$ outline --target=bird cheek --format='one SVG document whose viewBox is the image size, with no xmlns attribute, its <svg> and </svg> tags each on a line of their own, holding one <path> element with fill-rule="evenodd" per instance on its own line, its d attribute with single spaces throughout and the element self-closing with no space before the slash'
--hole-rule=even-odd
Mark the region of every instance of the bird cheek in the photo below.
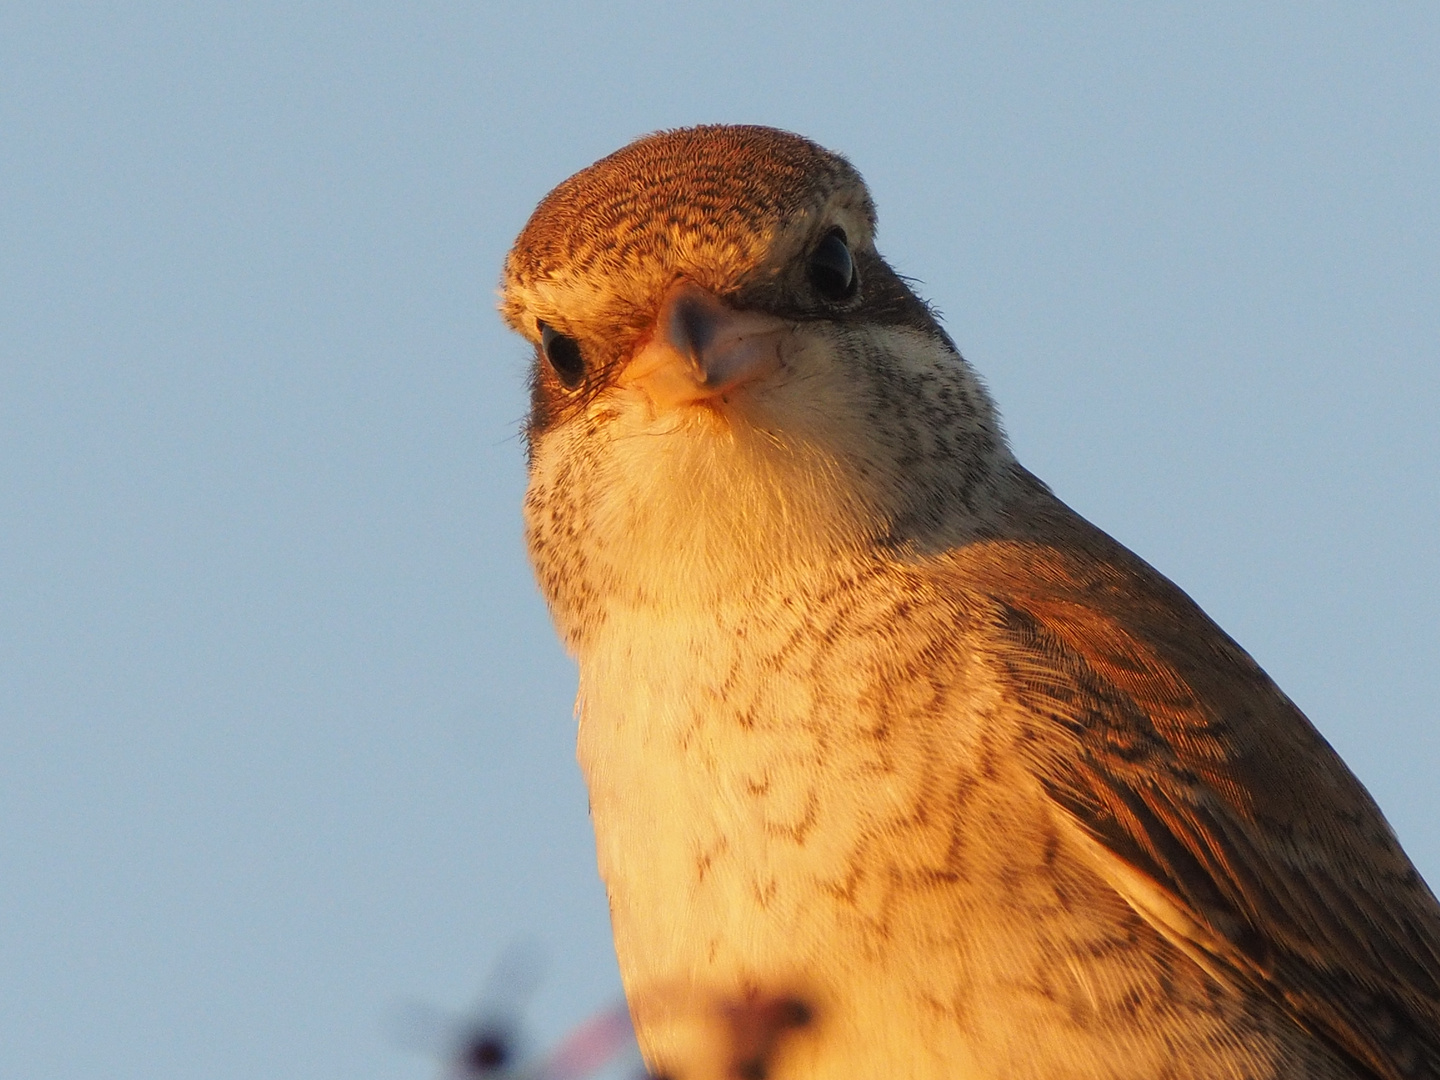
<svg viewBox="0 0 1440 1080">
<path fill-rule="evenodd" d="M 688 404 L 706 403 L 775 372 L 781 365 L 780 344 L 789 331 L 789 324 L 775 316 L 734 310 L 706 290 L 686 279 L 672 285 L 663 299 L 652 335 L 631 359 L 619 377 L 619 385 L 639 388 L 661 412 Z"/>
</svg>

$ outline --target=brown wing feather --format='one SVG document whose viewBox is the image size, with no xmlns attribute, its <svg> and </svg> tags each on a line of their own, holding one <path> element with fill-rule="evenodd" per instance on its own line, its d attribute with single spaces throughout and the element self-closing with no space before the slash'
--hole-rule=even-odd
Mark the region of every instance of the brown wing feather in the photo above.
<svg viewBox="0 0 1440 1080">
<path fill-rule="evenodd" d="M 1042 491 L 1020 519 L 1036 524 L 1026 537 L 972 544 L 954 556 L 967 587 L 988 593 L 994 611 L 991 658 L 1013 698 L 1035 722 L 1027 737 L 1035 769 L 1056 807 L 1090 844 L 1114 886 L 1180 948 L 1236 986 L 1278 999 L 1300 1024 L 1376 1077 L 1397 1080 L 1440 1076 L 1440 905 L 1403 852 L 1377 806 L 1317 731 L 1247 655 L 1172 583 L 1050 497 Z"/>
</svg>

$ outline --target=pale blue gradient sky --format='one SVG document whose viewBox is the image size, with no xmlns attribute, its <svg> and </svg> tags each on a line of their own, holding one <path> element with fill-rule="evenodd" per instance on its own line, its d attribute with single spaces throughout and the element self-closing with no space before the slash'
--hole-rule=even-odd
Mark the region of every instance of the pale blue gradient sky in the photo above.
<svg viewBox="0 0 1440 1080">
<path fill-rule="evenodd" d="M 1433 5 L 1207 4 L 1199 14 L 1155 5 L 872 5 L 252 4 L 238 6 L 7 4 L 0 23 L 0 1076 L 35 1078 L 418 1077 L 434 1069 L 387 1042 L 386 1010 L 405 996 L 462 1006 L 506 942 L 529 934 L 551 952 L 535 1022 L 554 1034 L 618 987 L 572 743 L 572 675 L 530 581 L 520 536 L 525 349 L 495 318 L 493 292 L 504 251 L 538 198 L 568 174 L 646 130 L 704 121 L 765 122 L 798 130 L 851 155 L 879 199 L 882 250 L 945 311 L 952 334 L 995 391 L 1020 457 L 1069 501 L 1184 586 L 1269 669 L 1366 781 L 1432 883 L 1440 879 L 1440 127 L 1440 10 Z"/>
</svg>

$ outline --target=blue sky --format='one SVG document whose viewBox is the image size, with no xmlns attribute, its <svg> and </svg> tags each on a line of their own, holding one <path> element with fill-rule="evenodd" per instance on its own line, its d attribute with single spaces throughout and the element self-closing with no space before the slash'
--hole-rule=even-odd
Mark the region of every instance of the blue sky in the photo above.
<svg viewBox="0 0 1440 1080">
<path fill-rule="evenodd" d="M 526 349 L 493 314 L 504 251 L 539 197 L 568 174 L 649 129 L 708 121 L 764 122 L 797 130 L 849 155 L 876 192 L 882 251 L 931 298 L 996 395 L 1020 457 L 1074 506 L 1174 578 L 1260 660 L 1366 781 L 1430 882 L 1440 881 L 1440 239 L 1440 20 L 1434 5 L 887 5 L 498 4 L 258 4 L 236 5 L 7 5 L 0 15 L 0 1075 L 32 1077 L 424 1077 L 434 1064 L 396 1048 L 386 1020 L 406 998 L 463 1007 L 509 942 L 536 939 L 550 956 L 533 1014 L 540 1034 L 555 1034 L 618 992 L 573 745 L 573 678 L 528 575 L 519 526 Z"/>
</svg>

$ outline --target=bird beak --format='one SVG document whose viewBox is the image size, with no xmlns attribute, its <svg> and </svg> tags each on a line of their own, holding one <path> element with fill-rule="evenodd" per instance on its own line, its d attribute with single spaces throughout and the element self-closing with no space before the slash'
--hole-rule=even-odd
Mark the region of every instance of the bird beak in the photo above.
<svg viewBox="0 0 1440 1080">
<path fill-rule="evenodd" d="M 712 400 L 776 371 L 781 365 L 780 344 L 790 325 L 784 320 L 767 314 L 734 310 L 697 284 L 682 278 L 668 290 L 662 302 L 651 338 L 636 352 L 619 377 L 619 384 L 640 388 L 660 410 Z"/>
</svg>

